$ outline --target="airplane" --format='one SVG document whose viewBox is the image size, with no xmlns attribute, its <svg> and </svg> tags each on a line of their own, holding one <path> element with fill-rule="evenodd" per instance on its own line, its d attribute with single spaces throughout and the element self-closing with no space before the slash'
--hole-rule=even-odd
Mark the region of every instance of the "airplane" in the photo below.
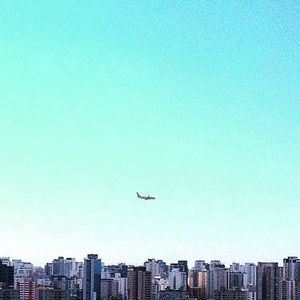
<svg viewBox="0 0 300 300">
<path fill-rule="evenodd" d="M 155 197 L 149 196 L 150 195 L 146 196 L 141 196 L 137 191 L 137 197 L 141 199 L 148 200 L 155 200 Z"/>
</svg>

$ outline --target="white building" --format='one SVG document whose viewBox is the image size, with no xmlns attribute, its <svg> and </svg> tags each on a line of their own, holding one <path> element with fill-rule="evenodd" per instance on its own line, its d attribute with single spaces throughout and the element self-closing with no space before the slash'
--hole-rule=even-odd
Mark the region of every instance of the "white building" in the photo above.
<svg viewBox="0 0 300 300">
<path fill-rule="evenodd" d="M 171 290 L 181 290 L 179 289 L 185 290 L 187 289 L 186 282 L 187 282 L 186 273 L 179 270 L 179 268 L 173 268 L 173 269 L 169 271 L 168 278 L 168 285 Z"/>
<path fill-rule="evenodd" d="M 124 300 L 127 295 L 127 278 L 122 278 L 120 273 L 115 273 L 115 277 L 112 279 L 117 282 L 118 286 L 118 292 L 121 296 L 122 294 L 122 297 Z"/>
<path fill-rule="evenodd" d="M 255 264 L 251 263 L 246 263 L 245 265 L 244 282 L 244 288 L 247 289 L 247 288 L 256 286 L 256 277 L 257 267 Z"/>
<path fill-rule="evenodd" d="M 14 271 L 15 277 L 31 277 L 33 273 L 34 269 L 34 265 L 28 262 L 24 262 L 21 260 L 17 259 L 13 259 L 11 263 L 12 266 L 14 266 Z"/>
</svg>

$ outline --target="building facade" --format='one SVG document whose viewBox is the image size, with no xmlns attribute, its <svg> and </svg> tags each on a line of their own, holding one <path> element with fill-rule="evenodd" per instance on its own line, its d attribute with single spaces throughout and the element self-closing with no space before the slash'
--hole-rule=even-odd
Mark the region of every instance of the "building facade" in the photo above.
<svg viewBox="0 0 300 300">
<path fill-rule="evenodd" d="M 83 293 L 83 300 L 100 300 L 101 298 L 101 270 L 102 268 L 101 259 L 99 259 L 97 254 L 88 254 L 87 258 L 85 259 L 84 260 Z"/>
</svg>

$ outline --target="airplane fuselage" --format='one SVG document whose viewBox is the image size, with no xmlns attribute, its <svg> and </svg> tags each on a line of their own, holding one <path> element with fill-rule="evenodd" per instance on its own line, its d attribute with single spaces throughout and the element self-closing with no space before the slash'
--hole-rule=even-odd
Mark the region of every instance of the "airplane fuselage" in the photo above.
<svg viewBox="0 0 300 300">
<path fill-rule="evenodd" d="M 140 193 L 137 193 L 137 197 L 144 200 L 154 200 L 155 198 L 156 197 L 148 196 L 150 195 L 146 196 L 142 196 L 138 194 Z"/>
</svg>

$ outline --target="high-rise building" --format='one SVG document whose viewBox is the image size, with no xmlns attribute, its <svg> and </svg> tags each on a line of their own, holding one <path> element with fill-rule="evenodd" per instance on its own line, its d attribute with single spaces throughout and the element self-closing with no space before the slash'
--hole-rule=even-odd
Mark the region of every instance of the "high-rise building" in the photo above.
<svg viewBox="0 0 300 300">
<path fill-rule="evenodd" d="M 53 274 L 51 275 L 56 276 L 65 276 L 65 264 L 64 257 L 58 257 L 58 258 L 53 260 L 52 264 L 53 268 Z"/>
<path fill-rule="evenodd" d="M 67 298 L 67 291 L 65 290 L 56 290 L 52 288 L 44 288 L 38 290 L 38 300 L 66 300 Z"/>
<path fill-rule="evenodd" d="M 115 273 L 114 276 L 113 280 L 116 282 L 117 282 L 118 294 L 121 295 L 122 299 L 126 299 L 127 293 L 127 277 L 125 278 L 121 276 L 123 275 L 119 273 Z"/>
<path fill-rule="evenodd" d="M 7 266 L 11 266 L 10 258 L 8 257 L 0 257 L 0 261 L 2 261 L 2 265 L 3 264 Z"/>
<path fill-rule="evenodd" d="M 195 269 L 192 270 L 189 274 L 189 281 L 188 279 L 189 284 L 189 288 L 190 296 L 199 299 L 206 299 L 207 293 L 208 275 L 208 271 L 205 269 L 199 268 L 199 270 Z"/>
<path fill-rule="evenodd" d="M 19 292 L 17 290 L 13 289 L 0 289 L 0 300 L 19 300 Z"/>
<path fill-rule="evenodd" d="M 280 267 L 278 267 L 278 263 L 276 263 L 258 262 L 257 273 L 257 300 L 278 300 L 279 298 L 279 285 L 282 271 Z"/>
<path fill-rule="evenodd" d="M 168 265 L 162 260 L 157 260 L 157 262 L 159 265 L 160 273 L 160 277 L 165 278 L 167 278 L 168 274 Z"/>
<path fill-rule="evenodd" d="M 251 287 L 255 287 L 256 285 L 256 277 L 257 269 L 256 271 L 257 266 L 255 264 L 251 263 L 246 263 L 244 267 L 244 288 L 248 289 Z"/>
<path fill-rule="evenodd" d="M 118 296 L 118 282 L 113 280 L 112 278 L 110 279 L 101 279 L 101 300 L 105 300 L 110 299 L 114 297 L 114 298 Z"/>
<path fill-rule="evenodd" d="M 118 265 L 109 265 L 104 267 L 104 277 L 102 278 L 111 278 L 115 277 L 115 274 L 120 274 L 122 278 L 123 277 L 127 277 L 127 269 L 128 269 L 127 265 L 123 263 L 119 263 Z"/>
<path fill-rule="evenodd" d="M 14 271 L 15 277 L 31 277 L 33 276 L 34 268 L 33 264 L 29 262 L 23 262 L 22 260 L 18 259 L 13 259 L 11 263 L 11 264 L 14 268 Z"/>
<path fill-rule="evenodd" d="M 146 272 L 146 267 L 135 267 L 128 269 L 128 300 L 151 300 L 151 272 L 147 271 Z"/>
<path fill-rule="evenodd" d="M 100 300 L 101 298 L 101 270 L 102 266 L 101 263 L 101 259 L 99 259 L 97 254 L 88 254 L 87 258 L 84 260 L 83 293 L 83 300 Z"/>
<path fill-rule="evenodd" d="M 248 300 L 247 297 L 247 291 L 235 290 L 217 290 L 215 291 L 214 292 L 214 300 Z"/>
<path fill-rule="evenodd" d="M 19 291 L 15 290 L 14 287 L 14 268 L 15 267 L 11 266 L 9 258 L 7 258 L 4 264 L 0 258 L 0 300 L 19 300 Z"/>
<path fill-rule="evenodd" d="M 186 260 L 180 260 L 176 263 L 171 263 L 170 265 L 168 277 L 170 278 L 171 275 L 171 277 L 175 274 L 169 274 L 173 272 L 173 269 L 177 270 L 174 272 L 178 273 L 177 272 L 183 273 L 179 276 L 184 277 L 184 282 L 182 282 L 181 287 L 183 290 L 187 290 L 188 282 L 188 264 Z M 170 287 L 173 286 L 174 286 L 173 281 L 170 283 L 169 281 Z M 177 280 L 179 280 L 176 275 Z M 184 272 L 184 276 L 183 274 Z M 175 289 L 174 287 L 173 289 Z M 178 289 L 177 287 L 176 289 Z"/>
<path fill-rule="evenodd" d="M 193 268 L 195 270 L 208 270 L 209 268 L 209 264 L 207 263 L 203 260 L 196 260 Z"/>
<path fill-rule="evenodd" d="M 244 270 L 244 266 L 239 264 L 239 263 L 234 262 L 230 265 L 229 270 L 231 272 L 242 272 L 243 274 Z"/>
<path fill-rule="evenodd" d="M 147 259 L 149 260 L 145 262 L 144 265 L 146 267 L 146 271 L 147 271 L 151 272 L 152 278 L 157 277 L 155 276 L 160 276 L 160 266 L 158 262 L 153 258 L 151 259 Z"/>
<path fill-rule="evenodd" d="M 64 262 L 64 275 L 68 278 L 70 278 L 76 275 L 76 267 L 77 267 L 75 258 L 66 258 Z"/>
<path fill-rule="evenodd" d="M 0 288 L 5 289 L 13 289 L 14 287 L 14 267 L 7 264 L 3 264 L 1 260 L 0 261 Z"/>
<path fill-rule="evenodd" d="M 47 263 L 44 268 L 45 272 L 45 274 L 47 277 L 51 277 L 53 274 L 53 264 L 51 263 Z"/>
<path fill-rule="evenodd" d="M 282 280 L 280 283 L 280 294 L 279 299 L 282 300 L 296 300 L 296 286 L 295 281 L 291 280 Z"/>
<path fill-rule="evenodd" d="M 178 267 L 180 271 L 185 273 L 186 282 L 185 283 L 186 289 L 188 285 L 188 273 L 189 269 L 188 268 L 188 264 L 187 260 L 179 260 L 177 264 Z"/>
<path fill-rule="evenodd" d="M 15 280 L 15 288 L 19 291 L 20 299 L 21 300 L 35 300 L 36 298 L 36 285 L 31 278 L 23 277 L 17 277 Z"/>
<path fill-rule="evenodd" d="M 173 268 L 169 271 L 168 276 L 168 281 L 170 290 L 181 290 L 186 291 L 187 289 L 187 282 L 186 273 L 182 271 L 178 268 Z"/>
<path fill-rule="evenodd" d="M 234 272 L 229 272 L 229 277 L 228 286 L 230 290 L 238 289 L 241 290 L 243 288 L 244 284 L 244 273 L 236 271 Z"/>
<path fill-rule="evenodd" d="M 248 300 L 256 300 L 257 298 L 257 291 L 256 286 L 248 286 L 247 290 L 247 294 Z"/>
<path fill-rule="evenodd" d="M 188 295 L 186 291 L 176 290 L 165 290 L 167 291 L 162 291 L 160 294 L 159 300 L 191 300 L 196 299 L 194 298 L 191 299 Z"/>
<path fill-rule="evenodd" d="M 213 298 L 214 296 L 214 291 L 217 290 L 221 290 L 228 289 L 228 276 L 229 270 L 219 261 L 212 261 L 210 265 L 210 268 L 208 272 L 208 291 L 207 297 L 209 298 Z"/>
<path fill-rule="evenodd" d="M 209 298 L 213 298 L 214 294 L 214 290 L 217 290 L 220 285 L 219 283 L 218 285 L 218 270 L 225 270 L 225 265 L 223 264 L 218 260 L 214 260 L 210 262 L 208 274 L 207 293 L 207 297 Z M 227 289 L 227 284 L 226 287 Z"/>
<path fill-rule="evenodd" d="M 289 280 L 300 281 L 300 259 L 297 257 L 290 257 L 283 259 L 283 278 L 287 280 Z"/>
</svg>

